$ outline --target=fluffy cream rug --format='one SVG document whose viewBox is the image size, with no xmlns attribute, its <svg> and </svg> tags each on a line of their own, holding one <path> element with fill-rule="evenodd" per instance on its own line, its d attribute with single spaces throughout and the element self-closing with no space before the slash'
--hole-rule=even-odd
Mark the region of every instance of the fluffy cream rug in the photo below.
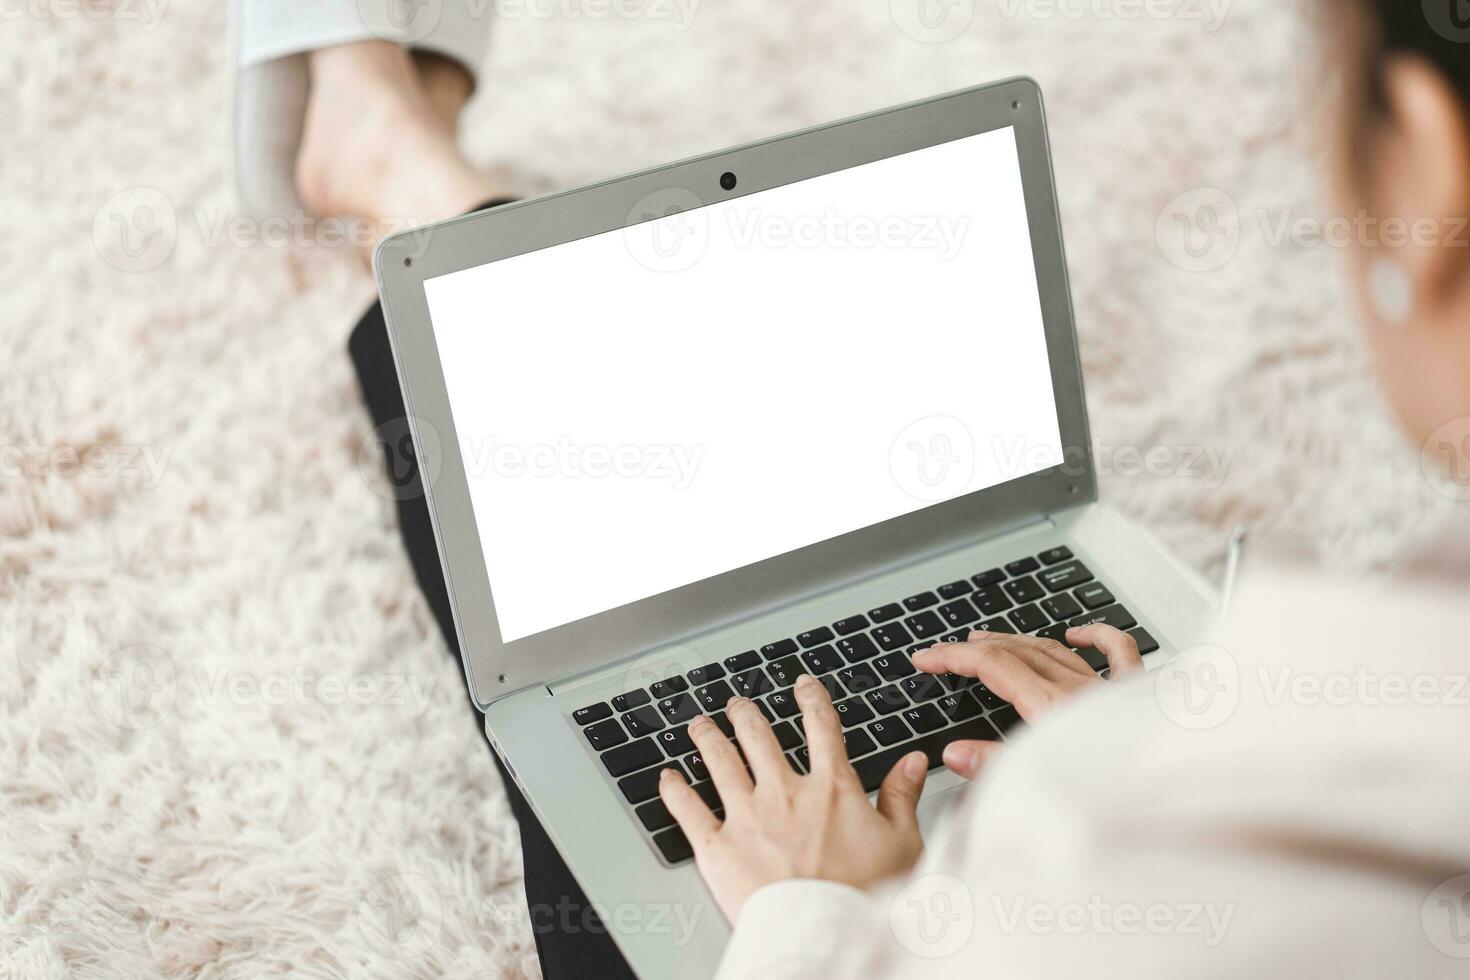
<svg viewBox="0 0 1470 980">
<path fill-rule="evenodd" d="M 342 344 L 373 285 L 344 248 L 257 242 L 249 226 L 228 225 L 224 3 L 132 0 L 76 4 L 39 0 L 11 6 L 0 38 L 4 151 L 0 161 L 0 225 L 13 250 L 0 267 L 4 344 L 0 408 L 0 975 L 173 977 L 534 975 L 537 965 L 520 893 L 518 846 L 493 769 L 465 716 L 459 670 L 446 656 L 404 562 Z M 510 2 L 466 136 L 473 154 L 524 192 L 555 188 L 1016 72 L 1036 76 L 1048 94 L 1061 197 L 1107 498 L 1157 529 L 1190 560 L 1211 571 L 1230 523 L 1249 519 L 1272 544 L 1353 566 L 1393 561 L 1431 533 L 1449 505 L 1421 483 L 1367 385 L 1335 249 L 1276 240 L 1281 216 L 1324 216 L 1317 47 L 1296 3 L 1180 0 L 1175 18 L 1107 18 L 1113 4 L 962 0 L 932 8 L 953 18 L 919 40 L 910 0 L 782 3 L 759 0 L 651 0 L 643 18 L 597 17 L 612 7 L 569 0 Z M 1175 239 L 1170 201 L 1183 198 L 1208 235 L 1203 203 L 1217 206 L 1229 262 L 1205 273 Z M 943 375 L 936 382 L 983 383 L 983 373 Z M 1158 447 L 1142 467 L 1128 449 Z"/>
</svg>

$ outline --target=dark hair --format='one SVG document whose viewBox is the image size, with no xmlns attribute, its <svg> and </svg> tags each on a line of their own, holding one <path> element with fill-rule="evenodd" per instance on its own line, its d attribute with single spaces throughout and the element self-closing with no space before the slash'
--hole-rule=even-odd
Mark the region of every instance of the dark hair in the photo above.
<svg viewBox="0 0 1470 980">
<path fill-rule="evenodd" d="M 1375 65 L 1381 64 L 1383 54 L 1391 52 L 1413 53 L 1421 56 L 1436 66 L 1459 91 L 1466 104 L 1470 108 L 1470 23 L 1457 23 L 1455 10 L 1464 0 L 1367 0 L 1376 35 L 1371 56 Z M 1377 68 L 1372 73 L 1374 95 L 1381 98 Z"/>
</svg>

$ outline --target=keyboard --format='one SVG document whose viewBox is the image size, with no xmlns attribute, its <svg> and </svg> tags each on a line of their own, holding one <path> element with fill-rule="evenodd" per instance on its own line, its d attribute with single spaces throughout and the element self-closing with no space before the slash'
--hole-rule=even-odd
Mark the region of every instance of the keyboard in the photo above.
<svg viewBox="0 0 1470 980">
<path fill-rule="evenodd" d="M 672 866 L 692 859 L 691 847 L 658 796 L 659 775 L 665 767 L 681 771 L 704 801 L 720 815 L 720 799 L 688 734 L 688 722 L 704 713 L 729 737 L 734 732 L 722 709 L 735 694 L 751 698 L 765 714 L 794 771 L 808 772 L 808 754 L 793 686 L 804 672 L 813 675 L 828 689 L 842 722 L 847 753 L 866 791 L 875 791 L 897 761 L 916 749 L 925 752 L 931 769 L 941 766 L 944 746 L 961 739 L 1001 740 L 1023 722 L 1014 707 L 971 677 L 924 674 L 910 662 L 910 655 L 940 642 L 963 642 L 973 630 L 1041 636 L 1063 642 L 1067 628 L 1104 622 L 1132 634 L 1143 654 L 1160 646 L 1069 547 L 1057 547 L 972 575 L 748 650 L 572 711 L 571 718 L 598 757 L 656 852 Z M 1077 651 L 1099 674 L 1107 670 L 1106 658 L 1097 650 Z"/>
</svg>

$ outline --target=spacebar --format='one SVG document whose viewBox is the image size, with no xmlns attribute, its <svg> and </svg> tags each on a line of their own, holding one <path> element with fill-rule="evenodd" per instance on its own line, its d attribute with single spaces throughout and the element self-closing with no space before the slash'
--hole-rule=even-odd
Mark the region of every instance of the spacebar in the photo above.
<svg viewBox="0 0 1470 980">
<path fill-rule="evenodd" d="M 916 750 L 922 750 L 928 758 L 928 767 L 932 769 L 942 765 L 942 752 L 947 745 L 958 740 L 978 740 L 1001 741 L 1001 736 L 994 726 L 983 718 L 974 718 L 956 726 L 931 733 L 913 741 L 891 747 L 853 763 L 866 793 L 876 790 L 896 763 L 906 755 Z"/>
</svg>

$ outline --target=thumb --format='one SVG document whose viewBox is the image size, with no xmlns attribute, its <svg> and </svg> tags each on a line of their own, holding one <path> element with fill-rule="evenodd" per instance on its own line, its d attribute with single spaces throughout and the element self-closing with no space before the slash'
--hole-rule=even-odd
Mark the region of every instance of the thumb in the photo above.
<svg viewBox="0 0 1470 980">
<path fill-rule="evenodd" d="M 905 756 L 894 766 L 880 787 L 876 804 L 878 812 L 897 827 L 917 832 L 916 807 L 924 785 L 928 764 L 925 753 L 916 751 Z"/>
<path fill-rule="evenodd" d="M 949 769 L 959 775 L 972 780 L 977 777 L 993 753 L 1001 749 L 1001 743 L 984 740 L 961 740 L 950 743 L 943 752 L 943 760 Z"/>
</svg>

